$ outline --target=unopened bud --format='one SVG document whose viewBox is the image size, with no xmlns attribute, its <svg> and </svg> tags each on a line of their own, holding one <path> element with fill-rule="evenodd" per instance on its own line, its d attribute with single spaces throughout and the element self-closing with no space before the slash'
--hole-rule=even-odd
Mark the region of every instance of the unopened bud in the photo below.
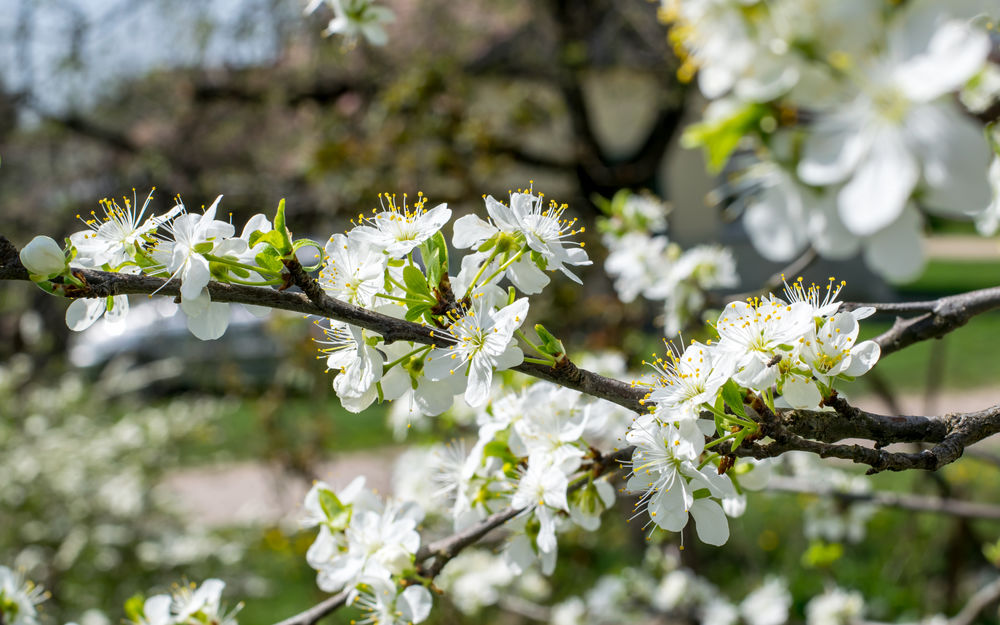
<svg viewBox="0 0 1000 625">
<path fill-rule="evenodd" d="M 20 260 L 30 274 L 47 278 L 63 273 L 66 269 L 67 264 L 65 254 L 57 242 L 48 236 L 35 236 L 20 252 Z"/>
</svg>

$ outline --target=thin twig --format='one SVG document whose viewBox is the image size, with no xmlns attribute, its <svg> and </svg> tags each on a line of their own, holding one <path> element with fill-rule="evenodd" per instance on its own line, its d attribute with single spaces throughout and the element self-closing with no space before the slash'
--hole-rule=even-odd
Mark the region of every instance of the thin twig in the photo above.
<svg viewBox="0 0 1000 625">
<path fill-rule="evenodd" d="M 845 501 L 871 504 L 876 506 L 894 508 L 919 512 L 937 513 L 957 517 L 992 520 L 1000 520 L 1000 506 L 954 499 L 889 492 L 859 492 L 841 491 L 826 485 L 817 484 L 799 479 L 773 475 L 768 482 L 766 489 L 770 491 L 813 495 Z"/>
</svg>

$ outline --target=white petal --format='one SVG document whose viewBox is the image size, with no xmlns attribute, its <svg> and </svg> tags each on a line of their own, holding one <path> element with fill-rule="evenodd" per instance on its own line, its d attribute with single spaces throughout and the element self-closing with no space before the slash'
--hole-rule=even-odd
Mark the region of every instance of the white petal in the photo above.
<svg viewBox="0 0 1000 625">
<path fill-rule="evenodd" d="M 107 309 L 107 302 L 106 298 L 100 298 L 96 299 L 74 299 L 66 311 L 66 322 L 69 329 L 75 331 L 81 331 L 85 330 L 95 323 Z"/>
<path fill-rule="evenodd" d="M 550 281 L 549 277 L 533 262 L 528 257 L 523 257 L 507 268 L 507 273 L 512 283 L 522 292 L 529 295 L 540 293 Z"/>
<path fill-rule="evenodd" d="M 846 179 L 868 149 L 871 141 L 860 121 L 853 118 L 853 111 L 848 111 L 849 115 L 832 116 L 820 120 L 806 137 L 802 156 L 797 169 L 798 175 L 804 182 L 814 185 L 826 185 L 836 183 Z"/>
<path fill-rule="evenodd" d="M 908 149 L 899 130 L 886 126 L 873 133 L 873 146 L 858 167 L 851 179 L 838 194 L 838 206 L 839 214 L 848 230 L 859 236 L 870 235 L 891 223 L 900 215 L 918 179 L 919 173 L 916 161 Z"/>
<path fill-rule="evenodd" d="M 814 208 L 809 214 L 807 227 L 812 244 L 819 254 L 825 258 L 836 260 L 845 260 L 853 256 L 859 251 L 861 244 L 861 239 L 849 231 L 843 224 L 837 212 L 835 195 L 828 193 L 811 201 Z"/>
<path fill-rule="evenodd" d="M 467 403 L 472 407 L 478 407 L 483 405 L 489 400 L 490 389 L 493 373 L 492 365 L 486 359 L 477 355 L 472 358 L 468 378 L 468 386 L 464 396 Z"/>
<path fill-rule="evenodd" d="M 864 258 L 867 264 L 874 270 L 889 280 L 895 282 L 904 282 L 914 279 L 920 275 L 924 266 L 923 239 L 921 235 L 921 218 L 910 205 L 897 221 L 865 240 Z"/>
<path fill-rule="evenodd" d="M 467 215 L 456 220 L 453 226 L 454 232 L 452 244 L 457 248 L 463 249 L 477 246 L 497 233 L 498 229 L 475 215 Z"/>
<path fill-rule="evenodd" d="M 214 340 L 220 338 L 225 332 L 228 326 L 229 318 L 229 303 L 223 303 L 209 302 L 203 313 L 196 316 L 187 315 L 187 325 L 192 334 L 202 340 Z"/>
<path fill-rule="evenodd" d="M 896 82 L 912 100 L 925 102 L 959 89 L 982 68 L 990 49 L 989 37 L 981 31 L 960 20 L 951 20 L 938 27 L 928 45 L 926 52 L 909 59 L 894 71 Z"/>
<path fill-rule="evenodd" d="M 113 303 L 111 309 L 107 311 L 105 318 L 106 322 L 113 324 L 118 324 L 123 323 L 129 311 L 129 303 L 127 295 L 120 295 L 112 297 Z"/>
<path fill-rule="evenodd" d="M 415 584 L 407 587 L 400 595 L 397 605 L 400 609 L 402 618 L 410 623 L 416 624 L 421 622 L 427 618 L 430 612 L 432 605 L 432 598 L 430 593 L 427 588 L 419 584 Z"/>
<path fill-rule="evenodd" d="M 710 499 L 700 499 L 695 501 L 690 510 L 691 515 L 695 519 L 697 535 L 702 542 L 718 546 L 726 543 L 730 534 L 727 519 L 721 507 L 714 501 Z"/>
<path fill-rule="evenodd" d="M 454 358 L 451 356 L 457 353 L 447 349 L 437 348 L 430 352 L 429 357 L 425 360 L 423 372 L 426 377 L 431 380 L 441 380 L 446 378 L 451 375 L 461 375 L 466 362 L 458 357 Z"/>
<path fill-rule="evenodd" d="M 183 271 L 181 277 L 182 282 L 181 287 L 181 295 L 182 299 L 192 299 L 198 297 L 202 290 L 210 280 L 210 274 L 208 261 L 198 254 L 191 254 Z"/>
<path fill-rule="evenodd" d="M 805 228 L 805 221 L 801 196 L 796 192 L 790 180 L 767 186 L 749 205 L 744 216 L 744 225 L 757 251 L 767 260 L 778 262 L 790 260 L 802 251 L 807 243 Z"/>
<path fill-rule="evenodd" d="M 782 384 L 782 395 L 793 408 L 812 410 L 818 409 L 822 397 L 817 387 L 809 381 L 797 376 L 791 376 Z"/>
<path fill-rule="evenodd" d="M 991 156 L 989 146 L 981 128 L 964 115 L 950 102 L 916 107 L 907 120 L 907 130 L 913 136 L 923 164 L 923 174 L 928 188 L 920 201 L 929 209 L 952 216 L 965 216 L 981 210 L 991 203 L 992 192 L 988 177 Z"/>
<path fill-rule="evenodd" d="M 513 341 L 504 351 L 495 357 L 495 371 L 502 371 L 520 365 L 523 361 L 523 352 Z"/>
<path fill-rule="evenodd" d="M 680 531 L 688 523 L 688 512 L 692 497 L 687 491 L 684 478 L 678 475 L 673 484 L 666 492 L 662 491 L 653 495 L 650 500 L 649 511 L 652 519 L 656 525 L 668 531 Z"/>
<path fill-rule="evenodd" d="M 876 363 L 880 356 L 880 345 L 872 341 L 865 341 L 855 346 L 851 351 L 851 363 L 843 373 L 850 376 L 858 376 L 863 374 L 870 370 Z"/>
</svg>

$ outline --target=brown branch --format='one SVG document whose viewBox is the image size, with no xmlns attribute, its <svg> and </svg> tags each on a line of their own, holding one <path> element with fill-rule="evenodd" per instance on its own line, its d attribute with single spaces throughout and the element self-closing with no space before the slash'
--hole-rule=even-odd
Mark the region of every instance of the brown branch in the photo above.
<svg viewBox="0 0 1000 625">
<path fill-rule="evenodd" d="M 886 470 L 897 471 L 915 469 L 934 471 L 958 459 L 966 447 L 1000 431 L 1000 405 L 971 413 L 954 413 L 939 417 L 887 417 L 865 412 L 835 398 L 827 401 L 838 409 L 836 413 L 800 411 L 787 411 L 776 415 L 757 401 L 751 410 L 756 409 L 763 433 L 774 440 L 768 443 L 746 443 L 736 450 L 736 455 L 760 459 L 774 457 L 793 450 L 810 452 L 825 458 L 830 457 L 848 460 L 869 466 L 868 475 Z M 938 443 L 918 453 L 890 452 L 880 447 L 891 442 L 921 442 Z M 871 448 L 856 444 L 834 444 L 822 442 L 856 437 L 874 440 L 877 447 Z M 805 438 L 795 432 L 810 432 L 815 440 Z"/>
<path fill-rule="evenodd" d="M 835 397 L 827 401 L 837 412 L 782 411 L 776 414 L 761 410 L 763 433 L 774 440 L 768 443 L 745 442 L 736 455 L 769 458 L 794 450 L 808 451 L 821 456 L 847 459 L 871 466 L 871 471 L 916 469 L 935 470 L 959 458 L 966 447 L 1000 430 L 1000 405 L 978 412 L 949 414 L 942 417 L 884 416 L 860 410 Z M 387 316 L 329 297 L 314 279 L 307 275 L 297 262 L 289 262 L 288 267 L 293 279 L 305 293 L 211 282 L 207 286 L 213 301 L 252 304 L 338 320 L 379 333 L 388 342 L 400 340 L 439 346 L 448 345 L 452 339 L 439 330 Z M 513 369 L 617 404 L 639 413 L 644 412 L 645 387 L 609 378 L 578 368 L 566 358 L 551 366 L 525 362 Z M 68 297 L 102 297 L 125 294 L 158 294 L 176 296 L 180 294 L 180 283 L 155 277 L 75 269 L 76 275 L 84 281 L 85 287 L 62 286 Z M 0 279 L 29 279 L 14 246 L 0 235 Z M 968 314 L 997 303 L 983 295 L 987 291 L 969 293 L 970 298 L 943 298 L 948 304 L 941 309 L 940 315 Z M 889 452 L 879 448 L 894 442 L 921 442 L 934 444 L 933 448 L 917 453 Z M 876 448 L 836 443 L 847 438 L 864 438 L 876 442 Z"/>
<path fill-rule="evenodd" d="M 346 322 L 378 333 L 389 343 L 396 341 L 409 341 L 426 345 L 446 346 L 452 342 L 451 338 L 439 330 L 367 310 L 330 297 L 302 269 L 298 263 L 289 263 L 289 271 L 304 293 L 281 291 L 275 289 L 211 282 L 207 285 L 212 301 L 255 305 L 301 313 Z M 578 368 L 567 359 L 552 367 L 526 362 L 513 368 L 517 371 L 613 402 L 636 412 L 645 412 L 641 402 L 646 393 L 642 388 Z M 157 294 L 168 296 L 180 296 L 180 282 L 162 278 L 91 270 L 75 269 L 74 273 L 85 281 L 85 287 L 65 287 L 65 294 L 72 298 L 91 298 L 131 294 Z M 29 280 L 29 275 L 19 260 L 16 247 L 0 234 L 0 280 Z"/>
<path fill-rule="evenodd" d="M 882 507 L 896 508 L 911 511 L 943 514 L 957 517 L 992 520 L 1000 520 L 1000 506 L 947 498 L 934 497 L 892 492 L 853 492 L 836 490 L 828 485 L 816 484 L 804 480 L 780 476 L 770 477 L 766 490 L 782 493 L 808 494 L 835 499 L 846 502 L 866 503 Z"/>
<path fill-rule="evenodd" d="M 897 318 L 892 328 L 873 339 L 880 345 L 883 357 L 917 342 L 933 338 L 939 338 L 965 324 L 974 316 L 1000 308 L 1000 287 L 992 287 L 956 295 L 943 297 L 936 300 L 898 304 L 884 303 L 865 304 L 861 303 L 848 303 L 844 305 L 844 311 L 866 306 L 874 307 L 877 311 L 896 312 L 924 312 L 909 319 Z"/>
<path fill-rule="evenodd" d="M 328 598 L 306 610 L 281 621 L 274 625 L 312 625 L 324 617 L 345 605 L 348 594 L 346 590 Z"/>
</svg>

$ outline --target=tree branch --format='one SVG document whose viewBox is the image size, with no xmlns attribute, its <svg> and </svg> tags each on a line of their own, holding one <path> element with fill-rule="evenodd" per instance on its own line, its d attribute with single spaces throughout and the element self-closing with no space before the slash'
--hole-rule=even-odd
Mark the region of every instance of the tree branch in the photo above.
<svg viewBox="0 0 1000 625">
<path fill-rule="evenodd" d="M 850 310 L 864 306 L 874 307 L 877 311 L 894 312 L 923 312 L 923 314 L 907 319 L 897 317 L 893 327 L 874 339 L 880 346 L 884 357 L 914 343 L 933 338 L 939 338 L 965 324 L 974 316 L 1000 308 L 1000 287 L 992 287 L 927 301 L 895 304 L 889 303 L 844 303 L 843 310 Z"/>
<path fill-rule="evenodd" d="M 256 305 L 341 321 L 379 333 L 387 342 L 406 341 L 443 347 L 453 342 L 446 334 L 427 326 L 398 319 L 349 304 L 326 295 L 315 280 L 308 276 L 297 263 L 288 266 L 293 278 L 305 293 L 300 293 L 266 288 L 209 282 L 207 287 L 213 301 Z M 565 358 L 553 366 L 525 362 L 512 369 L 528 375 L 556 383 L 592 396 L 611 401 L 636 412 L 645 412 L 641 402 L 646 393 L 643 388 L 578 368 Z M 180 281 L 154 277 L 74 268 L 74 273 L 85 282 L 85 287 L 64 286 L 65 296 L 72 298 L 91 298 L 133 294 L 180 296 Z M 0 234 L 0 280 L 29 280 L 28 272 L 21 263 L 15 246 Z"/>
<path fill-rule="evenodd" d="M 335 611 L 345 605 L 348 594 L 346 590 L 328 598 L 306 610 L 281 621 L 274 625 L 313 625 L 322 618 Z"/>
<path fill-rule="evenodd" d="M 763 458 L 774 457 L 791 450 L 807 451 L 821 456 L 848 459 L 871 467 L 870 471 L 918 469 L 935 470 L 959 458 L 967 446 L 1000 431 L 1000 405 L 976 412 L 948 414 L 942 417 L 884 416 L 853 408 L 837 396 L 827 401 L 837 412 L 819 412 L 787 410 L 774 414 L 758 405 L 759 419 L 764 434 L 772 438 L 772 442 L 746 442 L 736 450 L 736 455 Z M 206 285 L 213 301 L 249 304 L 291 311 L 345 322 L 379 333 L 388 342 L 403 340 L 445 347 L 452 339 L 438 330 L 384 315 L 331 298 L 296 262 L 287 264 L 293 280 L 305 293 L 211 282 Z M 564 357 L 553 366 L 526 362 L 514 367 L 516 371 L 612 402 L 639 413 L 648 411 L 643 404 L 648 388 L 605 377 L 579 368 Z M 180 282 L 153 277 L 87 270 L 73 270 L 86 286 L 62 285 L 67 297 L 102 297 L 125 294 L 155 294 L 176 296 L 180 295 Z M 997 296 L 992 289 L 942 299 L 947 302 L 936 315 L 955 320 L 956 315 L 969 315 L 997 305 Z M 0 279 L 29 280 L 27 272 L 21 264 L 15 247 L 0 234 Z M 880 448 L 894 442 L 921 442 L 934 444 L 933 448 L 917 453 L 888 452 Z M 875 441 L 875 448 L 836 443 L 846 438 L 861 438 Z"/>
</svg>

